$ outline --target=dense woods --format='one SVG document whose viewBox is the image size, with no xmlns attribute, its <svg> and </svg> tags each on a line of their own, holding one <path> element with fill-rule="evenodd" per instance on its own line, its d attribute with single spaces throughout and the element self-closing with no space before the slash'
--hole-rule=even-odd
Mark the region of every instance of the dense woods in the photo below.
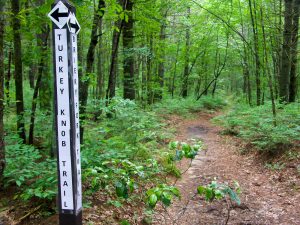
<svg viewBox="0 0 300 225">
<path fill-rule="evenodd" d="M 161 149 L 170 138 L 160 132 L 164 131 L 162 117 L 166 114 L 183 114 L 201 109 L 218 110 L 227 107 L 226 114 L 216 119 L 228 133 L 237 135 L 261 151 L 272 153 L 298 146 L 300 126 L 298 38 L 299 30 L 300 0 L 208 0 L 179 0 L 72 0 L 71 4 L 77 7 L 77 18 L 81 26 L 81 31 L 78 36 L 78 51 L 80 86 L 80 109 L 83 176 L 86 183 L 84 190 L 91 194 L 108 185 L 116 187 L 118 197 L 126 196 L 138 186 L 145 187 L 137 181 L 138 185 L 130 183 L 141 173 L 147 174 L 142 180 L 159 184 L 157 174 L 180 174 L 166 155 L 175 149 L 170 148 L 165 155 Z M 34 198 L 55 202 L 56 186 L 55 147 L 53 101 L 54 91 L 51 22 L 47 17 L 54 0 L 0 0 L 0 189 L 6 190 L 15 186 L 15 198 L 24 201 Z M 139 163 L 145 168 L 150 171 L 140 172 Z M 162 189 L 177 196 L 174 189 Z M 185 158 L 193 159 L 193 152 L 189 152 Z M 118 169 L 126 170 L 126 175 L 118 173 Z M 109 178 L 102 178 L 102 174 L 108 174 Z"/>
</svg>

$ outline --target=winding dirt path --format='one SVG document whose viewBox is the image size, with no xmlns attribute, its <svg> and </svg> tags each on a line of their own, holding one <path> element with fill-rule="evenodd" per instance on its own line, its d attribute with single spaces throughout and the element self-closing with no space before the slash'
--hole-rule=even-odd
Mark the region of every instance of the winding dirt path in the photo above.
<svg viewBox="0 0 300 225">
<path fill-rule="evenodd" d="M 240 184 L 242 191 L 240 198 L 242 202 L 241 206 L 232 207 L 228 224 L 252 225 L 253 224 L 284 224 L 289 225 L 296 224 L 300 225 L 300 180 L 299 172 L 294 168 L 288 169 L 284 171 L 275 172 L 264 168 L 264 164 L 258 160 L 258 158 L 252 154 L 246 155 L 240 155 L 241 144 L 237 139 L 227 136 L 219 135 L 221 129 L 211 123 L 210 120 L 215 115 L 200 113 L 196 119 L 187 120 L 176 117 L 170 118 L 170 125 L 177 127 L 177 139 L 181 141 L 187 141 L 192 138 L 197 138 L 202 140 L 207 148 L 207 153 L 201 152 L 193 162 L 191 167 L 176 184 L 182 194 L 181 200 L 176 202 L 168 209 L 168 213 L 165 213 L 161 210 L 155 214 L 155 224 L 173 224 L 184 225 L 207 224 L 225 224 L 227 213 L 227 206 L 225 201 L 206 203 L 203 198 L 195 195 L 198 185 L 208 185 L 215 178 L 220 182 L 227 182 L 231 185 L 235 180 Z M 183 171 L 188 167 L 189 162 L 185 161 L 181 167 Z"/>
</svg>

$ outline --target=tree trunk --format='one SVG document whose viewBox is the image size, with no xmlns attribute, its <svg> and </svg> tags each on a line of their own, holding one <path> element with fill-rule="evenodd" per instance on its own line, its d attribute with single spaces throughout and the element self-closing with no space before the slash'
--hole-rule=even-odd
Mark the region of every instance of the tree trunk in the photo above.
<svg viewBox="0 0 300 225">
<path fill-rule="evenodd" d="M 268 84 L 269 86 L 271 99 L 272 105 L 273 120 L 274 126 L 277 126 L 276 117 L 276 106 L 275 102 L 273 86 L 272 79 L 271 71 L 269 65 L 268 52 L 266 36 L 263 15 L 263 8 L 260 9 L 261 15 L 261 19 L 263 38 L 263 44 L 265 56 L 264 59 L 265 60 L 266 72 L 268 80 Z"/>
<path fill-rule="evenodd" d="M 0 190 L 3 185 L 3 174 L 5 167 L 5 154 L 4 133 L 4 119 L 3 121 L 4 113 L 4 27 L 5 23 L 4 22 L 4 10 L 5 0 L 0 0 Z"/>
<path fill-rule="evenodd" d="M 104 0 L 99 0 L 98 7 L 96 11 L 95 9 L 90 41 L 90 43 L 87 55 L 86 64 L 87 62 L 86 69 L 86 79 L 80 79 L 80 110 L 81 119 L 84 121 L 86 117 L 85 113 L 87 104 L 90 80 L 88 76 L 93 72 L 93 69 L 95 50 L 98 43 L 98 35 L 97 35 L 100 22 L 104 15 L 104 10 L 105 4 Z M 80 133 L 81 141 L 83 144 L 83 137 L 84 129 L 81 122 L 80 129 Z"/>
<path fill-rule="evenodd" d="M 149 39 L 149 43 L 150 53 L 147 57 L 147 88 L 147 92 L 148 104 L 152 104 L 153 102 L 153 86 L 152 69 L 152 65 L 153 47 L 153 35 L 151 34 Z"/>
<path fill-rule="evenodd" d="M 11 0 L 12 10 L 13 16 L 12 23 L 13 31 L 14 53 L 15 75 L 16 97 L 16 101 L 17 123 L 17 130 L 19 135 L 22 140 L 23 138 L 23 143 L 26 143 L 25 122 L 24 124 L 24 109 L 23 88 L 23 76 L 22 65 L 21 36 L 20 32 L 21 32 L 20 28 L 21 28 L 19 16 L 20 8 L 19 4 L 19 0 Z"/>
<path fill-rule="evenodd" d="M 99 39 L 97 59 L 97 83 L 96 94 L 96 98 L 99 100 L 103 98 L 103 94 L 104 78 L 104 62 L 103 57 L 104 59 L 102 37 L 101 38 L 102 33 L 102 20 L 99 27 L 99 35 L 100 35 Z"/>
<path fill-rule="evenodd" d="M 48 44 L 49 30 L 47 26 L 46 31 L 44 31 L 40 36 L 39 34 L 38 45 L 40 46 L 42 55 L 41 54 L 40 61 L 38 67 L 38 75 L 34 89 L 34 92 L 32 100 L 32 104 L 30 122 L 29 135 L 28 144 L 33 144 L 34 142 L 34 133 L 35 117 L 37 105 L 37 100 L 39 92 L 40 91 L 41 92 L 43 76 L 45 74 L 44 69 L 45 65 L 47 61 L 47 50 Z"/>
<path fill-rule="evenodd" d="M 190 47 L 190 29 L 188 26 L 186 29 L 186 41 L 185 58 L 185 62 L 184 71 L 182 87 L 182 97 L 186 98 L 188 94 L 188 85 L 189 69 L 189 65 Z M 190 7 L 188 7 L 187 12 L 187 20 L 189 20 L 190 15 L 191 11 Z"/>
<path fill-rule="evenodd" d="M 134 24 L 133 17 L 133 11 L 132 13 L 133 6 L 133 2 L 132 0 L 128 0 L 126 7 L 126 11 L 128 12 L 128 20 L 124 22 L 123 33 L 123 46 L 124 62 L 123 66 L 124 70 L 124 99 L 128 99 L 133 100 L 135 99 L 135 80 L 134 73 L 135 75 L 134 66 L 134 55 L 133 51 L 134 45 L 133 28 Z"/>
<path fill-rule="evenodd" d="M 252 29 L 254 38 L 254 48 L 255 64 L 256 68 L 255 66 L 256 87 L 256 91 L 257 105 L 258 107 L 261 103 L 261 89 L 260 72 L 261 66 L 259 52 L 259 44 L 258 33 L 256 17 L 256 5 L 255 0 L 254 1 L 253 7 L 252 4 L 252 0 L 249 0 L 249 7 L 251 18 Z"/>
<path fill-rule="evenodd" d="M 39 96 L 40 108 L 49 112 L 51 111 L 51 103 L 52 97 L 51 90 L 50 85 L 51 87 L 51 77 L 50 77 L 48 60 L 49 55 L 47 50 L 48 48 L 48 40 L 50 29 L 48 25 L 46 25 L 48 24 L 44 25 L 42 29 L 42 33 L 37 35 L 38 37 L 38 46 L 40 46 L 41 56 L 40 62 L 39 66 L 40 68 L 41 64 L 42 60 L 43 62 L 43 67 L 44 67 L 41 71 L 38 67 L 38 73 L 42 72 L 41 83 L 39 89 Z M 40 4 L 42 5 L 44 2 L 43 0 Z"/>
<path fill-rule="evenodd" d="M 294 0 L 293 25 L 292 30 L 292 34 L 291 53 L 291 68 L 290 77 L 289 96 L 289 102 L 294 102 L 296 101 L 297 91 L 297 64 L 298 58 L 297 60 L 298 46 L 298 38 L 299 24 L 300 4 L 300 0 Z"/>
<path fill-rule="evenodd" d="M 10 103 L 10 85 L 11 75 L 11 71 L 12 55 L 12 49 L 10 49 L 9 52 L 8 58 L 8 62 L 7 73 L 5 79 L 5 86 L 6 100 L 8 107 Z"/>
<path fill-rule="evenodd" d="M 283 42 L 282 48 L 281 65 L 279 80 L 279 93 L 280 101 L 281 103 L 286 102 L 288 102 L 289 94 L 290 77 L 291 65 L 291 46 L 292 38 L 293 10 L 293 1 L 291 0 L 285 0 L 285 6 L 284 21 Z"/>
<path fill-rule="evenodd" d="M 157 100 L 161 100 L 162 98 L 164 85 L 165 67 L 165 47 L 164 47 L 166 36 L 166 21 L 167 13 L 166 11 L 163 15 L 163 21 L 161 22 L 160 35 L 160 43 L 161 47 L 160 49 L 161 53 L 159 62 L 158 67 L 158 82 L 159 86 L 158 90 L 155 91 L 155 96 L 153 97 Z"/>
</svg>

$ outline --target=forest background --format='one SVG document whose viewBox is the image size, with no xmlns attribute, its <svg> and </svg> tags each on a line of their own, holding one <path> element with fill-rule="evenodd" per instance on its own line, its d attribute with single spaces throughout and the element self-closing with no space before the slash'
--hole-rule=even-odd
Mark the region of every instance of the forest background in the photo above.
<svg viewBox="0 0 300 225">
<path fill-rule="evenodd" d="M 157 174 L 180 174 L 169 156 L 175 154 L 172 149 L 165 149 L 166 143 L 172 139 L 172 132 L 167 131 L 163 123 L 163 115 L 174 113 L 187 116 L 198 110 L 223 110 L 223 115 L 217 119 L 227 132 L 239 136 L 260 152 L 275 154 L 299 145 L 300 126 L 298 44 L 300 0 L 231 0 L 221 1 L 214 0 L 168 1 L 154 0 L 75 0 L 71 3 L 77 7 L 77 18 L 82 28 L 78 37 L 79 45 L 80 108 L 81 116 L 82 163 L 86 194 L 105 189 L 110 197 L 117 187 L 117 196 L 125 197 L 141 183 L 160 183 Z M 47 16 L 53 2 L 49 0 L 0 0 L 0 182 L 4 191 L 13 188 L 14 199 L 25 201 L 34 198 L 53 204 L 56 193 L 55 137 L 53 133 L 53 79 L 51 22 Z M 118 205 L 118 200 L 110 203 Z M 141 189 L 144 194 L 147 188 Z M 89 204 L 88 198 L 84 201 Z"/>
</svg>

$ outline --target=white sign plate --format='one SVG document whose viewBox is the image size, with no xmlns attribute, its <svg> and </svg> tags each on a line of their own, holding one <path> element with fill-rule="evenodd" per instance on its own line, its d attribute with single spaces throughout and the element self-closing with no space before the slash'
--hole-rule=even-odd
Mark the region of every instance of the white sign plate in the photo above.
<svg viewBox="0 0 300 225">
<path fill-rule="evenodd" d="M 69 102 L 70 104 L 68 71 L 67 36 L 67 29 L 54 29 L 55 41 L 55 49 L 56 71 L 56 83 L 57 91 L 56 89 L 57 103 L 57 119 L 58 141 L 59 166 L 60 180 L 60 184 L 61 206 L 63 210 L 74 210 L 73 191 L 72 168 L 71 152 L 70 131 L 71 127 L 70 120 L 70 109 Z"/>
<path fill-rule="evenodd" d="M 68 21 L 69 15 L 69 11 L 67 7 L 66 7 L 60 0 L 50 12 L 48 15 L 49 18 L 61 29 L 63 28 Z"/>
<path fill-rule="evenodd" d="M 82 191 L 81 172 L 80 141 L 80 135 L 79 114 L 79 87 L 78 66 L 78 56 L 77 35 L 75 34 L 71 34 L 72 51 L 73 77 L 74 97 L 74 101 L 75 123 L 75 150 L 77 174 L 77 193 L 76 206 L 77 206 L 76 210 L 79 211 L 82 207 Z"/>
</svg>

